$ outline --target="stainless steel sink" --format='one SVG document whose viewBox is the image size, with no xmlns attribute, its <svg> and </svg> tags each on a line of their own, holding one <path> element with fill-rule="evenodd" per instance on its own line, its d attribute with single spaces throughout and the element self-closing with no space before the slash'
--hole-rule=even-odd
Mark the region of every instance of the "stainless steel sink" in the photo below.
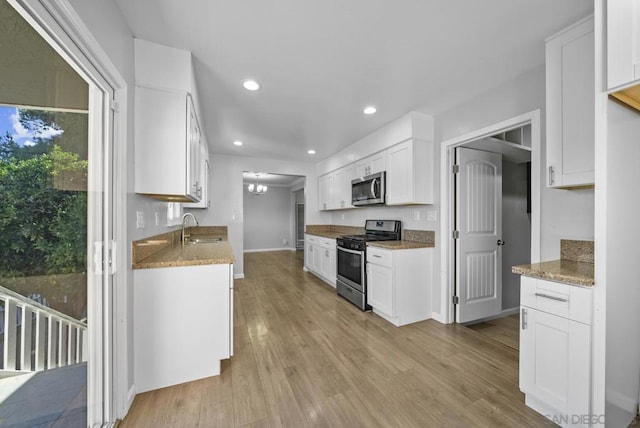
<svg viewBox="0 0 640 428">
<path fill-rule="evenodd" d="M 192 238 L 188 238 L 185 243 L 193 244 L 214 243 L 218 243 L 222 241 L 222 238 L 218 237 L 196 237 Z"/>
</svg>

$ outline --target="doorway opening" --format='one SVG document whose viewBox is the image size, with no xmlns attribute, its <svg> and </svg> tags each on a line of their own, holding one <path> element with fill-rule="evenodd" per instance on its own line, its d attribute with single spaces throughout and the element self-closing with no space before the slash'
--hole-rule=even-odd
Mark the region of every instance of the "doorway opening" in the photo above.
<svg viewBox="0 0 640 428">
<path fill-rule="evenodd" d="M 302 238 L 304 242 L 304 189 L 305 177 L 301 176 L 251 171 L 243 171 L 243 243 L 245 253 L 252 252 L 280 251 L 284 250 L 295 251 L 299 246 L 299 231 L 302 230 Z"/>
<path fill-rule="evenodd" d="M 534 111 L 443 143 L 441 161 L 443 206 L 442 236 L 449 236 L 443 241 L 442 255 L 441 320 L 445 322 L 471 323 L 516 313 L 519 305 L 519 278 L 511 273 L 511 265 L 529 263 L 539 260 L 540 139 L 539 111 Z"/>
<path fill-rule="evenodd" d="M 305 209 L 304 196 L 304 189 L 301 189 L 293 193 L 295 193 L 296 204 L 295 211 L 296 216 L 295 220 L 296 228 L 296 250 L 304 250 L 305 219 L 304 211 Z"/>
</svg>

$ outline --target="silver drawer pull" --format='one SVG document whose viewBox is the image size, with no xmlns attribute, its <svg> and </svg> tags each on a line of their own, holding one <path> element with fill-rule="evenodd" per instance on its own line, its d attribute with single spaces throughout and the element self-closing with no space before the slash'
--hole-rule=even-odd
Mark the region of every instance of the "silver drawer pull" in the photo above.
<svg viewBox="0 0 640 428">
<path fill-rule="evenodd" d="M 546 298 L 552 300 L 563 302 L 567 302 L 568 300 L 564 298 L 553 296 L 547 294 L 541 293 L 535 293 L 535 296 L 540 297 Z"/>
<path fill-rule="evenodd" d="M 372 254 L 373 257 L 378 258 L 382 258 L 382 256 L 374 254 L 373 256 Z"/>
</svg>

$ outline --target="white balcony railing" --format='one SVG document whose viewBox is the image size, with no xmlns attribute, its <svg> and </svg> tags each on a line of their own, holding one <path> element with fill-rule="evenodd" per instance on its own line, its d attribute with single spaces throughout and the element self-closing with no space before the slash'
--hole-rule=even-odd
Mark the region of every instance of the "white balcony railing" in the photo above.
<svg viewBox="0 0 640 428">
<path fill-rule="evenodd" d="M 0 334 L 2 338 L 2 366 L 0 370 L 25 372 L 40 371 L 83 362 L 87 360 L 87 324 L 34 301 L 3 287 L 0 287 Z"/>
</svg>

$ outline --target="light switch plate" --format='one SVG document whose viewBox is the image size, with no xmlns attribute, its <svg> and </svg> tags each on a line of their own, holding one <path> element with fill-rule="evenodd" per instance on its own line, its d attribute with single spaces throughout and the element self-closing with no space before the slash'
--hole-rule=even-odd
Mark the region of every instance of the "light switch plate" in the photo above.
<svg viewBox="0 0 640 428">
<path fill-rule="evenodd" d="M 437 211 L 435 210 L 428 210 L 427 213 L 427 221 L 437 221 L 438 216 L 437 215 Z"/>
<path fill-rule="evenodd" d="M 144 214 L 144 212 L 142 211 L 136 211 L 136 227 L 137 229 L 141 229 L 145 227 Z"/>
</svg>

